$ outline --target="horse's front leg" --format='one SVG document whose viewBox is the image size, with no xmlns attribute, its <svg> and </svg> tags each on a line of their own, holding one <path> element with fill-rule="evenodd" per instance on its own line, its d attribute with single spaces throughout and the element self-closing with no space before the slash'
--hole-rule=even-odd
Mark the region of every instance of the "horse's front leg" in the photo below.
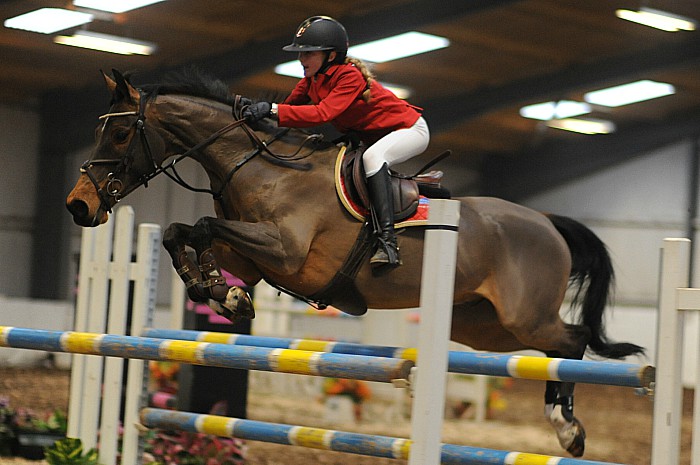
<svg viewBox="0 0 700 465">
<path fill-rule="evenodd" d="M 582 424 L 573 414 L 573 399 L 574 383 L 553 381 L 547 381 L 546 385 L 545 402 L 545 415 L 547 419 L 556 431 L 561 446 L 575 457 L 579 457 L 583 455 L 584 451 L 586 434 Z"/>
<path fill-rule="evenodd" d="M 186 247 L 190 245 L 189 240 L 193 226 L 178 223 L 173 223 L 164 231 L 163 240 L 163 246 L 169 254 L 172 260 L 173 266 L 185 284 L 188 296 L 193 302 L 206 303 L 210 296 L 204 291 L 202 276 L 198 266 L 188 253 Z"/>
<path fill-rule="evenodd" d="M 251 298 L 246 291 L 238 287 L 234 286 L 229 289 L 213 257 L 210 247 L 204 250 L 207 252 L 199 255 L 200 264 L 203 257 L 206 267 L 197 264 L 196 258 L 191 257 L 187 250 L 188 246 L 196 249 L 196 245 L 192 243 L 192 233 L 196 228 L 180 223 L 172 223 L 165 231 L 163 237 L 163 245 L 171 257 L 174 268 L 185 284 L 188 296 L 193 302 L 206 303 L 216 311 L 233 322 L 241 318 L 254 319 L 254 312 Z M 198 245 L 211 242 L 211 238 L 207 239 L 194 235 L 198 240 Z M 222 305 L 218 300 L 224 301 Z M 199 231 L 200 236 L 203 231 Z"/>
<path fill-rule="evenodd" d="M 203 281 L 202 286 L 211 299 L 210 306 L 216 311 L 232 321 L 242 318 L 254 318 L 254 310 L 249 294 L 235 286 L 229 289 L 220 269 L 220 258 L 215 255 L 212 243 L 214 241 L 225 244 L 226 248 L 245 262 L 248 273 L 253 269 L 254 281 L 260 279 L 259 267 L 268 268 L 284 268 L 286 261 L 286 255 L 279 232 L 274 224 L 265 222 L 250 223 L 207 217 L 199 219 L 190 232 L 189 241 L 196 252 Z"/>
</svg>

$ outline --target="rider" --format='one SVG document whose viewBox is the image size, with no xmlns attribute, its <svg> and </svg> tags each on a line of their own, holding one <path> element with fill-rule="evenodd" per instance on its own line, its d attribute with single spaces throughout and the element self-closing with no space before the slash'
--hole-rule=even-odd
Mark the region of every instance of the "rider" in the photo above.
<svg viewBox="0 0 700 465">
<path fill-rule="evenodd" d="M 396 266 L 401 264 L 393 221 L 393 194 L 390 182 L 389 167 L 422 153 L 429 144 L 429 129 L 418 108 L 400 99 L 380 84 L 360 59 L 347 57 L 348 36 L 342 24 L 329 16 L 314 16 L 304 20 L 298 28 L 291 44 L 282 48 L 286 51 L 297 52 L 304 71 L 304 76 L 283 103 L 258 102 L 250 105 L 242 113 L 250 124 L 266 117 L 276 118 L 281 127 L 311 127 L 330 122 L 342 133 L 353 131 L 368 148 L 364 151 L 363 162 L 372 206 L 378 225 L 379 246 L 370 261 L 373 266 Z"/>
</svg>

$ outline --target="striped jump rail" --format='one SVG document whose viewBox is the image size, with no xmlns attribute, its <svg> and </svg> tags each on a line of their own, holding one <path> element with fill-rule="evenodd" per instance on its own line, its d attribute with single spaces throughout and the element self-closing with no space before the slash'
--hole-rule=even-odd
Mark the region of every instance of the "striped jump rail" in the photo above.
<svg viewBox="0 0 700 465">
<path fill-rule="evenodd" d="M 316 428 L 273 423 L 211 415 L 150 408 L 146 408 L 141 411 L 140 418 L 142 425 L 147 427 L 168 430 L 177 430 L 272 443 L 297 446 L 370 456 L 407 460 L 410 452 L 412 441 L 407 439 L 347 432 Z M 441 444 L 441 464 L 447 465 L 620 465 L 607 462 L 592 461 L 510 451 L 504 451 L 457 445 Z"/>
<path fill-rule="evenodd" d="M 391 382 L 398 379 L 407 379 L 414 364 L 411 360 L 355 355 L 327 353 L 292 349 L 268 348 L 143 337 L 63 331 L 52 331 L 0 326 L 0 346 L 27 349 L 150 360 L 183 362 L 192 364 L 252 370 L 280 372 L 384 382 Z"/>
<path fill-rule="evenodd" d="M 651 366 L 627 363 L 580 360 L 474 352 L 450 351 L 448 359 L 448 371 L 453 373 L 474 374 L 528 379 L 611 385 L 651 389 L 651 385 L 655 378 L 655 368 Z M 174 330 L 147 328 L 143 336 L 236 345 L 304 350 L 333 353 L 396 358 L 416 361 L 417 353 L 416 348 L 404 348 L 318 340 L 255 336 L 239 334 L 186 330 Z"/>
</svg>

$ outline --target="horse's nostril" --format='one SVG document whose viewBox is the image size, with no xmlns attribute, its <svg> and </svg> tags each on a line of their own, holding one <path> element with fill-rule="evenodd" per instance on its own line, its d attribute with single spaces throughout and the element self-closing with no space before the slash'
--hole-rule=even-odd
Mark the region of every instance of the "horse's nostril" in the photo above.
<svg viewBox="0 0 700 465">
<path fill-rule="evenodd" d="M 66 206 L 69 211 L 73 216 L 76 221 L 87 216 L 89 209 L 87 203 L 81 200 L 73 199 L 75 200 L 70 201 Z"/>
</svg>

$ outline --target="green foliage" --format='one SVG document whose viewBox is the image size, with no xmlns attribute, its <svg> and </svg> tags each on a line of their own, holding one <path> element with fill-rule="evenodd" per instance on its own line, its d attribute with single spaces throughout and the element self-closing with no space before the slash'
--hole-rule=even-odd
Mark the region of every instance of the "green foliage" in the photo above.
<svg viewBox="0 0 700 465">
<path fill-rule="evenodd" d="M 53 446 L 45 447 L 45 459 L 51 465 L 99 465 L 98 458 L 98 453 L 96 449 L 91 449 L 83 454 L 83 446 L 81 440 L 77 438 L 66 438 L 55 442 Z"/>
</svg>

